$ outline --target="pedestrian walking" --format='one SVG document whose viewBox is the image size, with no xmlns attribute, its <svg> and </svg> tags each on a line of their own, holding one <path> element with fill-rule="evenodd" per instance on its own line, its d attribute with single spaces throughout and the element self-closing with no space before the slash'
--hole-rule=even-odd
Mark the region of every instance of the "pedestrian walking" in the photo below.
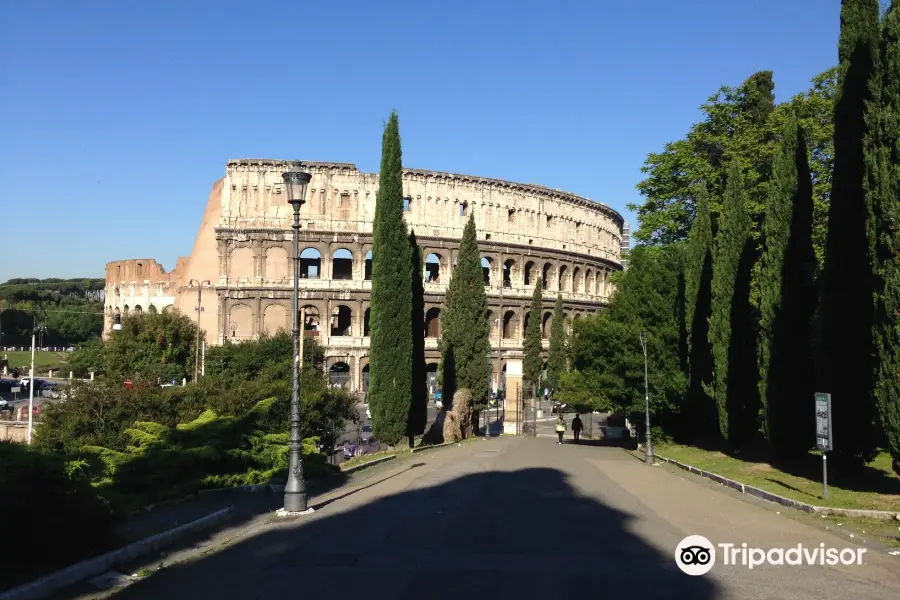
<svg viewBox="0 0 900 600">
<path fill-rule="evenodd" d="M 583 429 L 583 424 L 578 413 L 573 420 L 572 424 L 572 428 L 575 442 L 577 443 L 579 441 L 580 433 Z"/>
<path fill-rule="evenodd" d="M 566 423 L 564 418 L 562 414 L 559 414 L 556 423 L 556 430 L 558 437 L 558 444 L 563 444 L 563 437 L 566 430 Z"/>
</svg>

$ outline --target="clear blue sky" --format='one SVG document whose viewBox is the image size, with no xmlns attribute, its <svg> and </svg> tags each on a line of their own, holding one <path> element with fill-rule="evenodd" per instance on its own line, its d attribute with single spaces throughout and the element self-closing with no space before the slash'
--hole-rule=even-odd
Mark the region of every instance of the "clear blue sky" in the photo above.
<svg viewBox="0 0 900 600">
<path fill-rule="evenodd" d="M 0 4 L 0 59 L 4 65 L 0 146 L 0 207 L 3 217 L 0 281 L 19 276 L 54 277 L 102 276 L 106 261 L 151 256 L 171 270 L 178 256 L 189 254 L 212 183 L 223 175 L 228 158 L 261 157 L 354 162 L 363 171 L 378 170 L 382 124 L 393 108 L 399 111 L 405 165 L 548 185 L 601 201 L 627 214 L 625 204 L 641 199 L 635 190 L 646 154 L 683 135 L 699 117 L 698 106 L 722 84 L 737 85 L 756 70 L 773 69 L 779 102 L 807 88 L 810 79 L 836 62 L 839 0 L 758 0 L 752 3 L 702 0 L 512 1 L 283 1 L 189 0 L 64 2 L 44 0 L 8 0 Z"/>
</svg>

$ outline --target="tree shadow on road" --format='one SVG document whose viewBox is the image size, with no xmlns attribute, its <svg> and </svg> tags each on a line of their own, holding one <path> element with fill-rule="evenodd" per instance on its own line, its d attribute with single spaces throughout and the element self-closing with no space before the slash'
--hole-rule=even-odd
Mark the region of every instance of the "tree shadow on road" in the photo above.
<svg viewBox="0 0 900 600">
<path fill-rule="evenodd" d="M 630 531 L 631 516 L 577 494 L 562 472 L 544 467 L 510 472 L 491 472 L 472 474 L 353 506 L 360 496 L 327 505 L 312 515 L 281 523 L 217 553 L 167 568 L 114 594 L 118 600 L 155 599 L 321 597 L 341 596 L 409 599 L 510 598 L 539 598 L 543 600 L 568 596 L 708 599 L 717 596 L 715 584 L 709 578 L 684 576 L 674 564 L 674 540 L 670 551 L 661 552 Z M 446 479 L 446 473 L 437 472 L 424 475 Z"/>
</svg>

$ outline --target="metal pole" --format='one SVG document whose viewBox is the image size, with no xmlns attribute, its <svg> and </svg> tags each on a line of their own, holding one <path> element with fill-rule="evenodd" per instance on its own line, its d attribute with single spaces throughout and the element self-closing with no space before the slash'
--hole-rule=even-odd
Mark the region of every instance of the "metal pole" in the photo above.
<svg viewBox="0 0 900 600">
<path fill-rule="evenodd" d="M 201 354 L 201 376 L 205 376 L 205 339 L 202 343 Z"/>
<path fill-rule="evenodd" d="M 289 469 L 284 498 L 284 511 L 289 513 L 307 511 L 307 496 L 302 463 L 302 442 L 300 438 L 300 370 L 302 366 L 302 356 L 301 315 L 298 310 L 299 300 L 299 276 L 300 262 L 299 241 L 300 219 L 300 203 L 294 203 L 293 235 L 293 280 L 292 311 L 293 325 L 292 332 L 294 356 L 292 375 L 293 383 L 292 388 L 289 457 Z"/>
<path fill-rule="evenodd" d="M 827 455 L 824 450 L 822 455 L 823 475 L 823 498 L 828 498 L 827 477 Z"/>
<path fill-rule="evenodd" d="M 650 426 L 649 406 L 648 375 L 648 363 L 645 333 L 641 332 L 641 342 L 645 361 L 645 422 L 646 436 L 645 459 L 647 464 L 653 464 L 654 460 L 652 445 Z"/>
<path fill-rule="evenodd" d="M 32 442 L 33 424 L 33 412 L 34 390 L 35 386 L 34 375 L 35 351 L 35 331 L 33 330 L 32 338 L 31 359 L 30 373 L 29 390 L 28 428 L 27 429 L 27 443 L 29 446 Z"/>
</svg>

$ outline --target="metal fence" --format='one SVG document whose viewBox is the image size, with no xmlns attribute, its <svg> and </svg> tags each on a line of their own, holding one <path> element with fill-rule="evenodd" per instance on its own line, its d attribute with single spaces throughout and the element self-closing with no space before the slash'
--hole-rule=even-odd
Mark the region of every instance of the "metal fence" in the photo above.
<svg viewBox="0 0 900 600">
<path fill-rule="evenodd" d="M 522 435 L 537 436 L 537 420 L 538 400 L 534 385 L 526 384 L 519 390 L 519 416 L 517 426 L 517 433 Z"/>
</svg>

